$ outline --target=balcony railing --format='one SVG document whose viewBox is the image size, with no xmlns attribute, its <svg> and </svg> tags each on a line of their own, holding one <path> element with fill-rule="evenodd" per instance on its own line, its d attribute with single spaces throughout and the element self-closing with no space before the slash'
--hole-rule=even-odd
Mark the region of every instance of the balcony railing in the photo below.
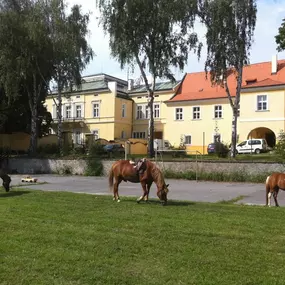
<svg viewBox="0 0 285 285">
<path fill-rule="evenodd" d="M 84 118 L 82 117 L 63 117 L 62 120 L 63 124 L 65 122 L 80 122 L 84 121 Z M 57 122 L 60 120 L 57 118 L 53 118 L 54 123 L 55 122 Z"/>
</svg>

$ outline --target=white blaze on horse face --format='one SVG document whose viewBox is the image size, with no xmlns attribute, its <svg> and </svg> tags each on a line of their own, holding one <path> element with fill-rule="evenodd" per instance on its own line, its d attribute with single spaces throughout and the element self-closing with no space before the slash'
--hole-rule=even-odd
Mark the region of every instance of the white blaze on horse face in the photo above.
<svg viewBox="0 0 285 285">
<path fill-rule="evenodd" d="M 267 184 L 270 177 L 269 175 L 266 179 L 266 184 Z"/>
<path fill-rule="evenodd" d="M 268 198 L 269 208 L 271 205 L 271 198 L 272 194 L 270 191 L 268 194 Z"/>
</svg>

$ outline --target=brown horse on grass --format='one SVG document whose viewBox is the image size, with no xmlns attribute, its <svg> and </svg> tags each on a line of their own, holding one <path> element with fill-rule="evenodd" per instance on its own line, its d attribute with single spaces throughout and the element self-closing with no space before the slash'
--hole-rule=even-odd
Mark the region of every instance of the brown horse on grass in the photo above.
<svg viewBox="0 0 285 285">
<path fill-rule="evenodd" d="M 138 203 L 143 200 L 148 201 L 148 199 L 150 188 L 154 181 L 157 186 L 157 195 L 163 205 L 166 205 L 167 201 L 168 185 L 165 183 L 163 175 L 161 171 L 155 164 L 148 160 L 144 159 L 138 161 L 137 166 L 132 165 L 129 160 L 120 160 L 115 162 L 112 166 L 109 173 L 109 186 L 111 191 L 113 187 L 114 201 L 120 202 L 119 194 L 118 189 L 119 184 L 123 181 L 128 181 L 134 183 L 141 183 L 143 190 L 143 195 L 139 198 L 137 200 Z"/>
<path fill-rule="evenodd" d="M 285 190 L 285 173 L 274 172 L 269 176 L 268 176 L 266 180 L 266 206 L 271 206 L 271 197 L 273 192 L 274 202 L 275 200 L 275 206 L 279 206 L 277 199 L 279 189 L 284 190 Z"/>
</svg>

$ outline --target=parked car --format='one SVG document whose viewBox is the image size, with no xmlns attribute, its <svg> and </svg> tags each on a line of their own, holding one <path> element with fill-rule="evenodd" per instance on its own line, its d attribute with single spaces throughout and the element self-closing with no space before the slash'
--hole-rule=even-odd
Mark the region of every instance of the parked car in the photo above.
<svg viewBox="0 0 285 285">
<path fill-rule="evenodd" d="M 267 143 L 265 139 L 249 139 L 251 140 L 246 140 L 240 143 L 236 146 L 236 150 L 238 154 L 243 153 L 254 153 L 258 154 L 262 152 L 266 152 L 270 150 Z"/>
<path fill-rule="evenodd" d="M 120 144 L 108 144 L 104 146 L 103 149 L 105 152 L 112 153 L 110 152 L 115 153 L 121 153 L 125 152 L 125 151 L 124 147 Z"/>
<path fill-rule="evenodd" d="M 226 157 L 229 153 L 229 148 L 224 144 L 220 142 L 215 142 L 217 143 L 210 143 L 207 148 L 208 155 L 209 154 L 218 154 L 218 156 L 222 157 Z"/>
</svg>

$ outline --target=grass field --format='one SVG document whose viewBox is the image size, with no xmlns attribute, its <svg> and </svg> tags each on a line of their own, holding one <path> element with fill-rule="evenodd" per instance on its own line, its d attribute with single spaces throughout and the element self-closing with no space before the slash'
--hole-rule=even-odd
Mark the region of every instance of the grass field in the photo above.
<svg viewBox="0 0 285 285">
<path fill-rule="evenodd" d="M 170 201 L 168 206 L 162 208 L 155 199 L 149 204 L 137 204 L 133 198 L 123 198 L 121 203 L 114 203 L 110 197 L 80 194 L 16 190 L 9 193 L 0 192 L 0 223 L 1 227 L 0 250 L 0 285 L 79 284 L 149 284 L 244 284 L 284 284 L 285 276 L 285 208 L 268 208 L 257 206 L 244 206 L 227 203 L 213 204 Z"/>
</svg>

